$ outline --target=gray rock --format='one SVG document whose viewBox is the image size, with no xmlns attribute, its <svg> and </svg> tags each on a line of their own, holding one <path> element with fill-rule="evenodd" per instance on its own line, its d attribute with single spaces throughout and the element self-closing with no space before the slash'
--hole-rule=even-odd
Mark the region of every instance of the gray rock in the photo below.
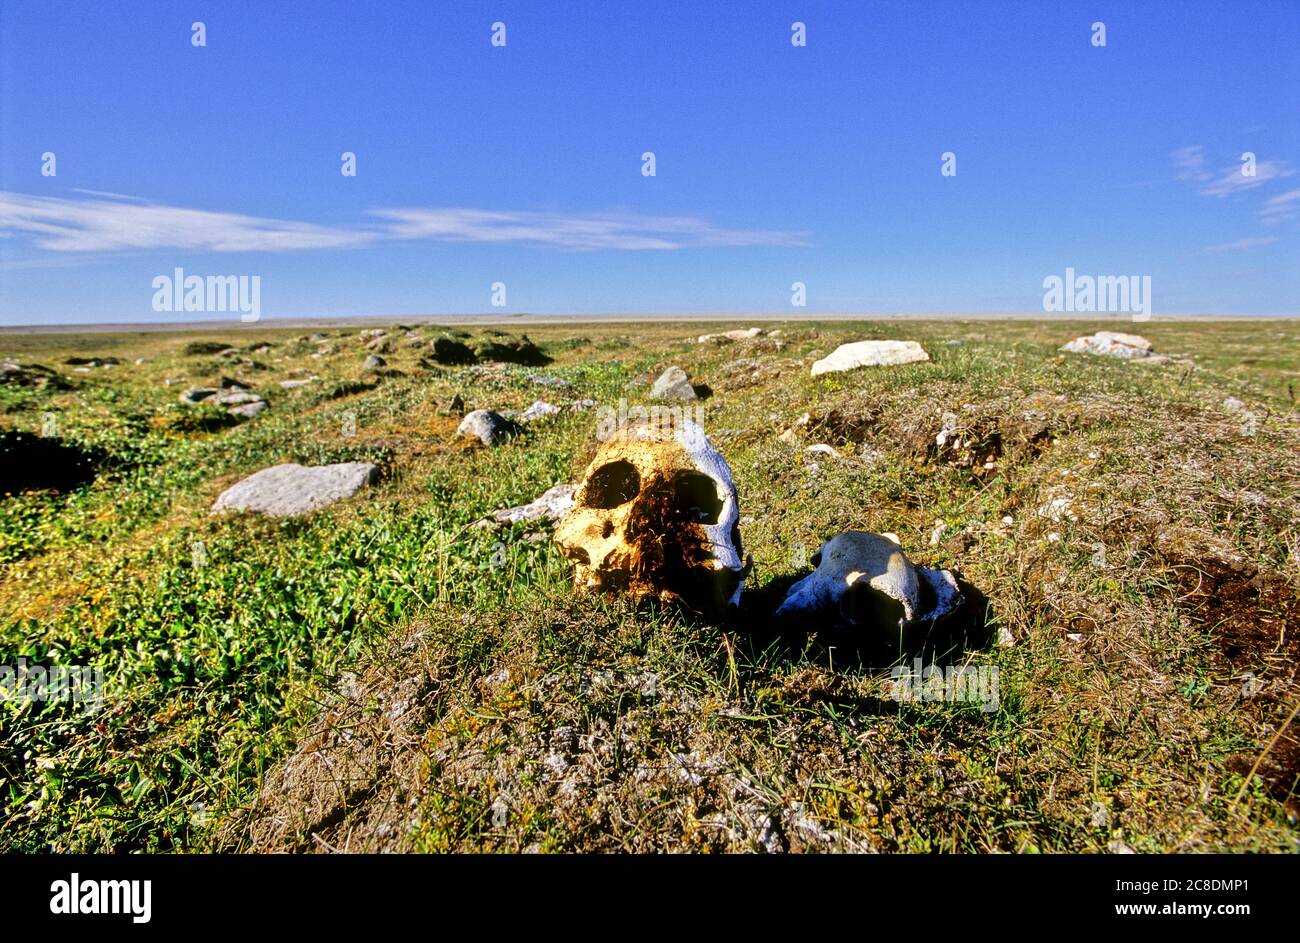
<svg viewBox="0 0 1300 943">
<path fill-rule="evenodd" d="M 363 369 L 368 370 L 377 370 L 385 367 L 388 363 L 382 357 L 375 355 L 367 356 L 363 364 Z"/>
<path fill-rule="evenodd" d="M 258 415 L 267 408 L 267 403 L 261 400 L 258 400 L 242 405 L 232 407 L 227 411 L 232 415 L 244 419 L 252 419 Z"/>
<path fill-rule="evenodd" d="M 532 373 L 528 375 L 529 381 L 539 385 L 554 387 L 566 387 L 570 385 L 568 381 L 558 377 L 548 375 Z"/>
<path fill-rule="evenodd" d="M 204 401 L 213 405 L 236 406 L 259 402 L 263 399 L 259 395 L 242 390 L 237 389 L 220 392 Z"/>
<path fill-rule="evenodd" d="M 293 379 L 281 381 L 279 385 L 284 389 L 296 389 L 308 385 L 316 380 L 316 376 L 306 379 Z"/>
<path fill-rule="evenodd" d="M 219 394 L 219 390 L 215 388 L 190 388 L 182 393 L 179 398 L 180 402 L 190 405 L 198 404 L 206 400 Z"/>
<path fill-rule="evenodd" d="M 827 373 L 847 371 L 869 366 L 899 365 L 930 360 L 929 356 L 917 342 L 889 340 L 855 342 L 841 345 L 829 355 L 815 362 L 810 370 L 813 377 Z"/>
<path fill-rule="evenodd" d="M 521 421 L 529 422 L 559 413 L 561 409 L 544 401 L 537 400 L 520 415 Z"/>
<path fill-rule="evenodd" d="M 679 367 L 673 366 L 668 368 L 657 378 L 652 387 L 650 395 L 652 399 L 676 399 L 691 400 L 696 399 L 697 395 L 685 371 Z"/>
<path fill-rule="evenodd" d="M 294 516 L 320 509 L 352 495 L 377 478 L 379 468 L 372 463 L 352 462 L 310 467 L 294 464 L 283 464 L 264 469 L 242 480 L 222 493 L 211 508 L 212 513 L 227 511 L 245 511 L 277 516 Z"/>
<path fill-rule="evenodd" d="M 494 521 L 498 524 L 512 524 L 526 521 L 544 523 L 553 522 L 573 508 L 576 484 L 559 484 L 549 489 L 533 501 L 521 506 L 495 511 L 487 523 Z"/>
<path fill-rule="evenodd" d="M 486 446 L 496 446 L 519 434 L 520 430 L 519 426 L 509 419 L 490 409 L 478 409 L 467 414 L 458 427 L 457 434 L 463 437 L 476 438 Z"/>
</svg>

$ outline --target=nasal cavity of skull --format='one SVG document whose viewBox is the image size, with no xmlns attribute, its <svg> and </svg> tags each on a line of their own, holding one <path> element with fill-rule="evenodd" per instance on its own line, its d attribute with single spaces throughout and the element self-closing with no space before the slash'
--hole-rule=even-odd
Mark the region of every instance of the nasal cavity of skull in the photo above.
<svg viewBox="0 0 1300 943">
<path fill-rule="evenodd" d="M 863 625 L 900 626 L 906 615 L 904 606 L 896 600 L 872 587 L 867 579 L 863 578 L 853 582 L 840 599 L 840 614 L 850 624 Z"/>
<path fill-rule="evenodd" d="M 605 465 L 593 472 L 588 480 L 585 491 L 585 503 L 590 507 L 598 509 L 613 509 L 631 501 L 639 493 L 641 484 L 639 472 L 631 463 L 624 460 L 618 460 Z"/>
<path fill-rule="evenodd" d="M 674 475 L 672 482 L 675 509 L 689 520 L 708 525 L 714 525 L 718 522 L 724 503 L 713 480 L 703 473 L 684 471 Z"/>
</svg>

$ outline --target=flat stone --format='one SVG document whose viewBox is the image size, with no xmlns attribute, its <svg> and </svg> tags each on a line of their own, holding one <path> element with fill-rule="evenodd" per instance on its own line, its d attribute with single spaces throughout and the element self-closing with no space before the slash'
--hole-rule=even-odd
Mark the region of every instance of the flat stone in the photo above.
<svg viewBox="0 0 1300 943">
<path fill-rule="evenodd" d="M 260 395 L 237 389 L 220 392 L 204 401 L 214 405 L 237 406 L 259 402 L 263 399 Z"/>
<path fill-rule="evenodd" d="M 681 367 L 671 366 L 660 375 L 653 384 L 650 395 L 654 399 L 674 399 L 691 400 L 696 399 L 697 395 L 685 371 Z"/>
<path fill-rule="evenodd" d="M 280 517 L 301 515 L 327 506 L 352 495 L 377 478 L 379 468 L 372 463 L 351 462 L 309 467 L 293 463 L 277 465 L 257 472 L 229 488 L 218 497 L 211 509 L 212 513 L 228 511 L 246 511 Z"/>
<path fill-rule="evenodd" d="M 553 522 L 573 508 L 576 484 L 558 484 L 549 489 L 536 499 L 528 504 L 493 512 L 490 520 L 500 524 L 512 524 L 522 522 Z"/>
<path fill-rule="evenodd" d="M 257 400 L 246 404 L 232 407 L 228 410 L 229 414 L 244 419 L 252 419 L 258 415 L 267 408 L 267 403 L 261 400 Z"/>
<path fill-rule="evenodd" d="M 930 360 L 929 356 L 918 342 L 910 341 L 883 340 L 871 340 L 850 343 L 841 345 L 829 355 L 815 362 L 810 370 L 813 377 L 827 373 L 847 371 L 869 366 L 899 365 Z"/>
<path fill-rule="evenodd" d="M 190 388 L 182 393 L 179 398 L 180 402 L 191 405 L 197 404 L 205 401 L 219 394 L 219 390 L 215 388 Z"/>
<path fill-rule="evenodd" d="M 722 344 L 756 338 L 764 333 L 763 329 L 758 327 L 744 329 L 738 329 L 719 333 L 702 335 L 698 337 L 697 343 L 704 344 L 709 343 Z"/>
</svg>

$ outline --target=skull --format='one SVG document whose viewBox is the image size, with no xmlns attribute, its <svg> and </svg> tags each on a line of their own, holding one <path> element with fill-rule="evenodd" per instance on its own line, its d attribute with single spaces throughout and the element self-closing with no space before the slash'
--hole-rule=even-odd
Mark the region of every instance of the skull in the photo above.
<svg viewBox="0 0 1300 943">
<path fill-rule="evenodd" d="M 825 543 L 811 559 L 816 570 L 791 586 L 775 615 L 779 617 L 799 614 L 832 613 L 836 621 L 854 625 L 876 625 L 901 631 L 915 624 L 936 619 L 953 611 L 964 601 L 952 572 L 916 566 L 903 554 L 896 535 L 850 531 L 837 535 Z"/>
<path fill-rule="evenodd" d="M 575 585 L 582 589 L 625 591 L 636 596 L 652 595 L 681 602 L 698 612 L 715 613 L 738 603 L 746 570 L 742 558 L 737 494 L 728 464 L 695 423 L 684 420 L 667 429 L 654 424 L 636 424 L 600 445 L 575 494 L 574 508 L 557 524 L 554 539 L 564 555 L 575 562 Z"/>
</svg>

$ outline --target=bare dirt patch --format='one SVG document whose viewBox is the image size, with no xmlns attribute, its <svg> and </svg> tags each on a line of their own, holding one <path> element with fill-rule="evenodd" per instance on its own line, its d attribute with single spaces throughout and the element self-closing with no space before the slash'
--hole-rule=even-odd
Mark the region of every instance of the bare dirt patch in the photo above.
<svg viewBox="0 0 1300 943">
<path fill-rule="evenodd" d="M 1052 446 L 1053 442 L 1098 420 L 1107 412 L 1096 404 L 1083 403 L 1061 394 L 1015 392 L 971 402 L 934 397 L 904 402 L 895 397 L 860 397 L 837 404 L 808 422 L 809 437 L 839 445 L 892 447 L 920 463 L 964 469 L 979 481 L 996 476 L 1003 461 L 1033 460 Z"/>
<path fill-rule="evenodd" d="M 1259 571 L 1250 564 L 1233 565 L 1212 560 L 1186 561 L 1174 564 L 1179 608 L 1211 632 L 1223 658 L 1240 681 L 1248 713 L 1265 733 L 1265 744 L 1291 712 L 1300 655 L 1300 598 L 1293 587 L 1278 575 Z M 1300 731 L 1291 723 L 1259 762 L 1257 773 L 1267 784 L 1270 792 L 1285 805 L 1293 816 L 1297 814 L 1296 793 L 1300 780 Z M 1232 758 L 1228 767 L 1244 776 L 1249 774 L 1259 754 L 1242 754 Z"/>
</svg>

